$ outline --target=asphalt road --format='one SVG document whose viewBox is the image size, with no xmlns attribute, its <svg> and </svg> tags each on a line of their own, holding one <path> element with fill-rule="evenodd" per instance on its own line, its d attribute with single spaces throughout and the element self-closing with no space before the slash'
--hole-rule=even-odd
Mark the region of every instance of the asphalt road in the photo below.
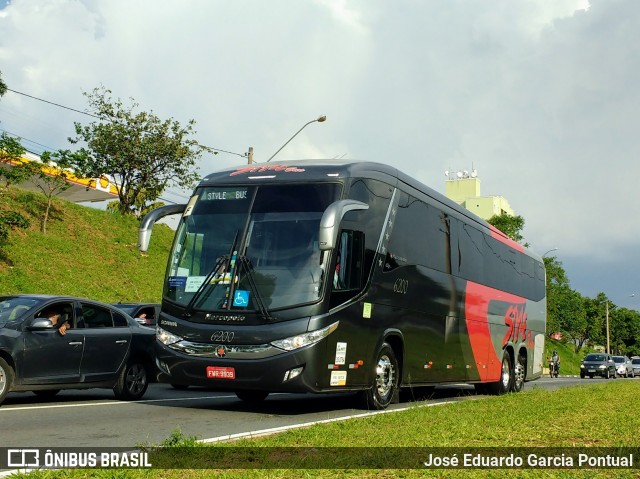
<svg viewBox="0 0 640 479">
<path fill-rule="evenodd" d="M 261 404 L 254 405 L 243 402 L 231 393 L 222 393 L 196 388 L 179 391 L 166 384 L 151 384 L 144 400 L 133 402 L 117 401 L 110 390 L 63 391 L 51 400 L 43 400 L 30 393 L 10 393 L 0 408 L 0 444 L 7 447 L 134 447 L 144 444 L 159 444 L 177 430 L 188 436 L 194 436 L 200 439 L 224 438 L 245 433 L 293 426 L 310 422 L 330 420 L 367 413 L 360 409 L 352 394 L 314 395 L 273 394 Z M 458 400 L 479 399 L 472 386 L 459 385 L 437 388 L 434 395 L 424 403 Z M 586 384 L 600 379 L 586 380 L 567 377 L 552 379 L 546 377 L 527 384 L 525 388 L 541 387 L 551 389 L 577 384 Z M 399 409 L 414 406 L 408 399 L 404 398 L 399 404 L 395 404 L 389 409 Z"/>
</svg>

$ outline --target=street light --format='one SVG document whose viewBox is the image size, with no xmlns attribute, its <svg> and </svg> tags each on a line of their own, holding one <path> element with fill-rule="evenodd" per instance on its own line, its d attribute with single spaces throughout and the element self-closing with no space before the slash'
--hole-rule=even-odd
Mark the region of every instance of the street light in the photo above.
<svg viewBox="0 0 640 479">
<path fill-rule="evenodd" d="M 326 117 L 327 116 L 323 115 L 319 117 L 318 118 L 308 122 L 304 125 L 286 142 L 265 162 L 268 162 L 288 144 L 296 136 L 307 126 L 312 123 L 317 122 L 321 122 L 319 123 L 326 121 Z"/>
<path fill-rule="evenodd" d="M 559 250 L 558 249 L 556 246 L 555 248 L 553 248 L 545 252 L 542 256 L 543 257 L 544 257 L 549 253 L 555 251 Z"/>
</svg>

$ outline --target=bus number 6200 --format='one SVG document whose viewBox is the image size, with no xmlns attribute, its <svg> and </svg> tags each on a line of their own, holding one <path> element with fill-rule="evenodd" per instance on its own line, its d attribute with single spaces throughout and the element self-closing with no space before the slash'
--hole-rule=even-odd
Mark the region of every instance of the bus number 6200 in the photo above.
<svg viewBox="0 0 640 479">
<path fill-rule="evenodd" d="M 399 278 L 395 281 L 393 288 L 394 293 L 405 294 L 407 293 L 409 284 L 408 280 L 407 280 Z"/>
<path fill-rule="evenodd" d="M 226 331 L 216 331 L 212 334 L 211 339 L 212 340 L 210 341 L 219 343 L 222 342 L 230 342 L 232 341 L 234 336 L 234 332 Z"/>
</svg>

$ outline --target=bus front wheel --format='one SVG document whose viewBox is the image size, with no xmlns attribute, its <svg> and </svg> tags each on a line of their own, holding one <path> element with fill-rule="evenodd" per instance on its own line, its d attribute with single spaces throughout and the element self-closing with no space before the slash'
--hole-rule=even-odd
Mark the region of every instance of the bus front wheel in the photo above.
<svg viewBox="0 0 640 479">
<path fill-rule="evenodd" d="M 396 398 L 398 394 L 399 378 L 399 372 L 398 363 L 392 348 L 388 343 L 384 343 L 381 347 L 376 357 L 375 366 L 375 379 L 371 388 L 361 392 L 363 405 L 366 409 L 372 409 L 379 410 L 386 409 Z"/>
</svg>

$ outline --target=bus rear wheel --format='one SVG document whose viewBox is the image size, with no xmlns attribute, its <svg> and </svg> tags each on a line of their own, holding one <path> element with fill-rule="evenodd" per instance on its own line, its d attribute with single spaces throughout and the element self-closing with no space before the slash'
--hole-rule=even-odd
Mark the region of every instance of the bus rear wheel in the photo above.
<svg viewBox="0 0 640 479">
<path fill-rule="evenodd" d="M 503 357 L 500 378 L 497 382 L 489 383 L 486 386 L 488 393 L 494 395 L 502 395 L 512 390 L 513 386 L 513 371 L 511 357 L 507 351 L 503 351 Z"/>
<path fill-rule="evenodd" d="M 398 363 L 392 348 L 388 343 L 384 343 L 379 350 L 375 364 L 375 379 L 371 388 L 361 392 L 361 398 L 363 405 L 366 409 L 371 409 L 380 410 L 385 409 L 397 398 L 399 382 L 399 372 Z"/>
<path fill-rule="evenodd" d="M 524 387 L 526 372 L 526 357 L 519 354 L 517 357 L 516 362 L 513 373 L 512 390 L 514 392 L 521 392 Z"/>
</svg>

